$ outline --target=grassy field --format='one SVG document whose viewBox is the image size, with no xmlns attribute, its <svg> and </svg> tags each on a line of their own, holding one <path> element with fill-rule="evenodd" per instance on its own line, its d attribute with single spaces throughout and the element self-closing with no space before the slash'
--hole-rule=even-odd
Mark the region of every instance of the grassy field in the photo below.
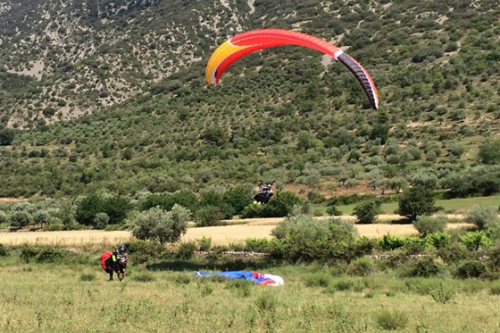
<svg viewBox="0 0 500 333">
<path fill-rule="evenodd" d="M 0 233 L 0 243 L 7 245 L 19 245 L 27 243 L 38 245 L 61 245 L 77 247 L 96 244 L 115 245 L 119 243 L 124 242 L 131 238 L 131 233 L 128 231 L 115 231 L 85 230 L 83 231 L 36 232 L 32 232 Z M 241 243 L 248 238 L 271 238 L 271 232 L 282 219 L 260 219 L 245 225 L 233 225 L 217 227 L 190 228 L 181 240 L 185 242 L 198 240 L 204 237 L 212 238 L 212 244 L 217 245 L 227 245 L 231 243 Z M 402 236 L 413 235 L 417 233 L 415 228 L 411 225 L 387 224 L 374 224 L 370 225 L 356 225 L 357 230 L 361 236 L 366 236 L 370 238 L 380 238 L 387 234 Z M 461 223 L 454 223 L 449 225 L 449 228 L 461 228 L 469 225 Z"/>
<path fill-rule="evenodd" d="M 436 206 L 441 207 L 447 212 L 450 212 L 462 214 L 465 213 L 473 207 L 473 206 L 478 205 L 498 208 L 500 205 L 500 196 L 492 196 L 486 197 L 465 198 L 445 200 L 436 200 Z M 382 205 L 382 214 L 393 214 L 398 208 L 398 202 L 392 202 L 390 203 L 386 203 Z M 344 214 L 352 214 L 357 204 L 350 205 L 345 205 L 336 207 Z M 326 214 L 327 206 L 316 206 L 314 210 Z"/>
<path fill-rule="evenodd" d="M 66 266 L 22 264 L 11 258 L 0 262 L 0 332 L 44 332 L 104 332 L 110 333 L 127 332 L 300 332 L 381 332 L 380 319 L 384 310 L 399 310 L 409 319 L 397 332 L 499 332 L 500 307 L 498 305 L 499 297 L 490 293 L 491 282 L 474 280 L 400 279 L 387 273 L 377 273 L 371 277 L 359 278 L 337 277 L 331 269 L 320 266 L 304 266 L 268 268 L 267 272 L 282 275 L 286 285 L 277 288 L 214 280 L 203 280 L 193 277 L 194 269 L 205 267 L 194 265 L 188 272 L 162 271 L 147 272 L 145 268 L 132 267 L 128 281 L 107 283 L 105 272 L 85 266 Z M 452 299 L 447 305 L 434 301 L 432 296 L 441 281 L 452 294 Z"/>
</svg>

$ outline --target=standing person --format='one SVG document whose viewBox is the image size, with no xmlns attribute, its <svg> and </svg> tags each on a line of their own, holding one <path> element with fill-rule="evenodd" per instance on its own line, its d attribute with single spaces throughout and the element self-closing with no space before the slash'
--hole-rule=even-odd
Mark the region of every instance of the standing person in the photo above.
<svg viewBox="0 0 500 333">
<path fill-rule="evenodd" d="M 118 250 L 115 249 L 116 259 L 117 264 L 115 265 L 117 273 L 117 275 L 120 281 L 124 280 L 126 276 L 126 270 L 128 259 L 128 253 L 127 253 L 125 244 L 121 244 Z"/>
<path fill-rule="evenodd" d="M 118 250 L 116 249 L 112 252 L 108 251 L 104 252 L 101 256 L 101 264 L 104 270 L 108 273 L 109 273 L 109 280 L 107 281 L 112 281 L 114 280 L 113 275 L 116 270 L 117 272 L 117 254 Z"/>
</svg>

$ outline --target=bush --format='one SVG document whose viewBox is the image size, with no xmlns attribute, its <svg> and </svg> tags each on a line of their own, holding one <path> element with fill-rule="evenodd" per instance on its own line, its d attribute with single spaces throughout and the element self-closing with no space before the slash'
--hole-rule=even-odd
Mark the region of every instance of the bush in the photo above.
<svg viewBox="0 0 500 333">
<path fill-rule="evenodd" d="M 285 217 L 292 213 L 295 206 L 301 204 L 302 200 L 295 193 L 289 192 L 278 192 L 270 199 L 268 203 L 264 205 L 252 204 L 247 206 L 242 213 L 242 218 L 252 218 L 259 217 L 263 218 L 268 217 Z"/>
<path fill-rule="evenodd" d="M 424 215 L 432 213 L 434 210 L 434 204 L 435 206 L 434 198 L 432 192 L 421 186 L 417 186 L 406 190 L 400 198 L 399 203 L 399 214 L 407 217 L 414 222 L 419 215 Z"/>
<path fill-rule="evenodd" d="M 126 243 L 128 253 L 133 255 L 133 261 L 138 264 L 147 262 L 152 259 L 159 259 L 164 257 L 168 253 L 163 245 L 156 241 L 132 240 Z"/>
<path fill-rule="evenodd" d="M 442 232 L 433 232 L 435 233 L 428 234 L 425 238 L 425 243 L 433 246 L 437 249 L 443 248 L 449 245 L 451 241 L 451 237 L 449 234 Z"/>
<path fill-rule="evenodd" d="M 278 304 L 278 300 L 276 296 L 274 294 L 270 293 L 264 293 L 258 297 L 255 303 L 256 306 L 259 312 L 268 314 L 270 313 L 274 313 L 276 310 Z"/>
<path fill-rule="evenodd" d="M 94 218 L 94 220 L 93 225 L 94 225 L 96 229 L 105 229 L 107 226 L 110 220 L 109 216 L 105 213 L 97 213 Z"/>
<path fill-rule="evenodd" d="M 82 273 L 80 276 L 80 280 L 83 281 L 87 282 L 94 281 L 96 278 L 95 274 L 91 273 Z"/>
<path fill-rule="evenodd" d="M 103 206 L 101 198 L 97 195 L 93 195 L 86 197 L 81 200 L 77 204 L 75 215 L 76 220 L 80 223 L 89 226 L 93 225 L 96 214 L 103 212 Z"/>
<path fill-rule="evenodd" d="M 409 269 L 404 274 L 405 276 L 412 277 L 420 277 L 424 278 L 435 277 L 443 272 L 443 267 L 434 260 L 434 258 L 429 257 L 427 258 L 419 259 L 413 262 L 409 262 Z"/>
<path fill-rule="evenodd" d="M 0 210 L 0 224 L 3 224 L 8 222 L 8 215 L 2 210 Z"/>
<path fill-rule="evenodd" d="M 490 294 L 493 295 L 500 295 L 500 283 L 497 282 L 490 286 Z"/>
<path fill-rule="evenodd" d="M 264 205 L 262 205 L 255 203 L 251 203 L 244 209 L 240 217 L 244 219 L 251 218 L 259 217 L 263 216 Z"/>
<path fill-rule="evenodd" d="M 389 235 L 384 235 L 382 239 L 379 243 L 379 246 L 384 250 L 390 250 L 390 251 L 403 247 L 406 243 L 407 245 L 407 241 L 406 237 L 401 237 Z"/>
<path fill-rule="evenodd" d="M 132 280 L 139 282 L 147 283 L 152 282 L 156 279 L 154 275 L 152 273 L 148 272 L 140 272 L 138 273 L 134 273 L 131 277 Z"/>
<path fill-rule="evenodd" d="M 172 194 L 158 194 L 150 195 L 144 199 L 140 201 L 139 206 L 139 211 L 146 211 L 157 206 L 161 208 L 166 211 L 170 211 L 176 203 L 177 204 L 188 209 L 195 212 L 198 207 L 198 200 L 192 192 L 188 191 L 179 191 Z"/>
<path fill-rule="evenodd" d="M 454 294 L 453 290 L 449 289 L 445 289 L 442 282 L 441 282 L 439 287 L 430 293 L 432 297 L 437 303 L 446 304 L 453 298 Z"/>
<path fill-rule="evenodd" d="M 471 254 L 466 247 L 462 244 L 452 244 L 438 249 L 438 256 L 446 263 L 450 264 L 454 264 L 462 262 L 471 258 Z"/>
<path fill-rule="evenodd" d="M 232 207 L 233 213 L 236 215 L 240 215 L 247 206 L 254 202 L 249 191 L 245 187 L 241 186 L 234 186 L 224 193 L 224 197 L 223 199 L 225 203 Z"/>
<path fill-rule="evenodd" d="M 173 243 L 179 240 L 182 234 L 186 233 L 187 227 L 187 223 L 191 216 L 190 211 L 176 204 L 169 213 L 157 207 L 151 209 L 145 212 L 142 212 L 136 215 L 130 222 L 134 225 L 133 232 L 134 237 L 143 240 L 157 240 L 163 244 L 167 242 Z"/>
<path fill-rule="evenodd" d="M 379 201 L 374 200 L 372 201 L 366 201 L 361 203 L 355 207 L 354 211 L 354 215 L 358 218 L 358 222 L 362 224 L 370 224 L 376 222 L 377 217 L 381 212 L 381 205 Z"/>
<path fill-rule="evenodd" d="M 375 271 L 375 266 L 372 259 L 369 257 L 362 257 L 364 258 L 359 258 L 349 264 L 348 269 L 348 273 L 351 275 L 358 276 L 362 276 L 364 277 L 369 275 Z"/>
<path fill-rule="evenodd" d="M 470 232 L 460 237 L 460 242 L 466 246 L 470 251 L 476 251 L 481 248 L 487 248 L 491 246 L 492 244 L 491 240 L 489 239 L 483 231 L 477 231 L 473 232 Z"/>
<path fill-rule="evenodd" d="M 245 241 L 245 251 L 250 252 L 262 253 L 266 253 L 269 252 L 270 242 L 268 239 L 262 238 L 247 238 Z"/>
<path fill-rule="evenodd" d="M 179 248 L 177 253 L 176 256 L 178 259 L 186 260 L 190 260 L 193 256 L 196 249 L 196 247 L 195 243 L 189 242 L 187 243 L 182 243 Z"/>
<path fill-rule="evenodd" d="M 495 141 L 491 142 L 486 142 L 481 145 L 480 148 L 478 155 L 479 161 L 483 164 L 495 164 L 500 163 L 500 140 Z"/>
<path fill-rule="evenodd" d="M 459 266 L 456 272 L 456 276 L 461 279 L 476 278 L 483 278 L 490 274 L 487 268 L 484 264 L 484 263 L 477 261 L 467 261 Z"/>
<path fill-rule="evenodd" d="M 0 243 L 0 257 L 4 257 L 9 255 L 7 254 L 9 254 L 7 249 L 4 245 Z"/>
<path fill-rule="evenodd" d="M 317 273 L 306 276 L 305 281 L 305 285 L 308 287 L 321 287 L 325 288 L 329 286 L 332 281 L 332 280 L 331 276 L 325 273 Z"/>
<path fill-rule="evenodd" d="M 221 220 L 224 219 L 224 215 L 221 211 L 219 207 L 213 206 L 206 206 L 201 208 L 200 208 L 196 214 L 196 226 L 200 227 L 213 226 L 219 225 Z"/>
<path fill-rule="evenodd" d="M 11 227 L 18 228 L 23 228 L 27 226 L 32 223 L 32 216 L 28 212 L 23 210 L 23 211 L 14 211 L 10 217 L 10 223 Z"/>
<path fill-rule="evenodd" d="M 203 237 L 202 239 L 198 240 L 199 246 L 199 250 L 205 252 L 210 250 L 212 243 L 212 239 L 208 237 Z"/>
<path fill-rule="evenodd" d="M 332 205 L 333 206 L 329 206 L 326 211 L 328 215 L 333 216 L 342 216 L 342 212 L 339 210 L 338 210 L 336 206 Z"/>
<path fill-rule="evenodd" d="M 384 330 L 396 330 L 403 329 L 407 326 L 409 317 L 406 313 L 398 310 L 388 311 L 390 310 L 382 310 L 376 314 L 376 321 L 379 327 Z"/>
<path fill-rule="evenodd" d="M 420 216 L 412 223 L 422 237 L 426 237 L 427 235 L 435 233 L 444 231 L 447 225 L 447 219 L 443 216 L 436 217 L 426 216 Z"/>
<path fill-rule="evenodd" d="M 499 219 L 497 210 L 491 207 L 479 206 L 474 206 L 467 214 L 466 221 L 477 226 L 479 230 L 485 230 L 492 226 L 499 224 L 500 219 Z"/>
<path fill-rule="evenodd" d="M 353 284 L 352 280 L 343 278 L 342 279 L 336 280 L 333 284 L 333 286 L 334 290 L 339 291 L 346 291 L 350 290 L 353 286 Z"/>
<path fill-rule="evenodd" d="M 57 248 L 51 247 L 43 247 L 36 257 L 36 261 L 39 263 L 60 263 L 62 260 L 67 254 L 67 252 Z"/>
<path fill-rule="evenodd" d="M 33 221 L 35 225 L 38 224 L 43 228 L 43 226 L 51 223 L 53 219 L 52 217 L 47 211 L 43 210 L 38 210 L 40 211 L 35 212 L 33 216 Z"/>
<path fill-rule="evenodd" d="M 356 232 L 352 223 L 345 222 L 337 220 L 319 221 L 308 215 L 299 215 L 290 217 L 278 225 L 272 232 L 276 238 L 271 242 L 270 251 L 271 256 L 277 259 L 282 259 L 293 262 L 302 261 L 312 261 L 316 260 L 321 261 L 350 261 L 353 255 L 351 249 L 354 246 L 356 238 Z"/>
</svg>

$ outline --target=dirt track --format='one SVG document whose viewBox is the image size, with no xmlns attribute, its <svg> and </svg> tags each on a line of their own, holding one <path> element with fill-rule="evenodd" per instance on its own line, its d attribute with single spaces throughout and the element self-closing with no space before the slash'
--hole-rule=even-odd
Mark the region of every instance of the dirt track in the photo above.
<svg viewBox="0 0 500 333">
<path fill-rule="evenodd" d="M 54 244 L 73 246 L 78 247 L 78 246 L 102 244 L 115 244 L 130 239 L 131 235 L 130 231 L 113 231 L 109 232 L 96 230 L 78 231 L 42 232 L 18 232 L 12 233 L 6 232 L 0 233 L 0 243 L 8 245 L 18 245 L 26 243 L 33 244 Z M 231 225 L 218 227 L 190 228 L 182 240 L 187 241 L 200 239 L 203 237 L 211 237 L 213 245 L 223 245 L 235 242 L 241 242 L 248 238 L 270 238 L 275 225 L 281 221 L 281 217 L 274 219 L 254 219 L 246 221 L 246 224 Z M 360 235 L 372 238 L 379 238 L 386 234 L 399 235 L 414 235 L 416 232 L 412 225 L 375 224 L 371 225 L 356 225 Z M 392 215 L 380 216 L 381 221 L 395 220 L 396 216 Z M 461 223 L 449 224 L 448 228 L 460 228 L 468 225 Z M 345 219 L 352 219 L 349 217 L 342 217 Z"/>
</svg>

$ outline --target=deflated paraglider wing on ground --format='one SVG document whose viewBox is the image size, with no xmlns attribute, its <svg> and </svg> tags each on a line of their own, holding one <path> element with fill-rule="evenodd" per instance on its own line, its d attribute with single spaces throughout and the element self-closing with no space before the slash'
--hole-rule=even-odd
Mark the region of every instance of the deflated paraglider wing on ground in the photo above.
<svg viewBox="0 0 500 333">
<path fill-rule="evenodd" d="M 282 277 L 275 275 L 268 274 L 255 272 L 243 271 L 229 271 L 227 272 L 218 272 L 214 273 L 198 272 L 194 273 L 196 277 L 202 277 L 225 276 L 228 280 L 237 279 L 243 279 L 248 280 L 254 282 L 259 285 L 276 286 L 280 286 L 284 284 L 284 281 Z"/>
<path fill-rule="evenodd" d="M 276 29 L 264 29 L 262 30 L 256 30 L 240 34 L 235 36 L 218 47 L 211 56 L 206 68 L 206 79 L 209 84 L 217 84 L 225 71 L 234 63 L 245 56 L 257 51 L 267 48 L 288 45 L 295 45 L 310 48 L 331 56 L 346 66 L 360 83 L 373 109 L 378 109 L 379 101 L 378 91 L 370 75 L 362 65 L 339 48 L 319 38 L 298 32 Z"/>
</svg>

